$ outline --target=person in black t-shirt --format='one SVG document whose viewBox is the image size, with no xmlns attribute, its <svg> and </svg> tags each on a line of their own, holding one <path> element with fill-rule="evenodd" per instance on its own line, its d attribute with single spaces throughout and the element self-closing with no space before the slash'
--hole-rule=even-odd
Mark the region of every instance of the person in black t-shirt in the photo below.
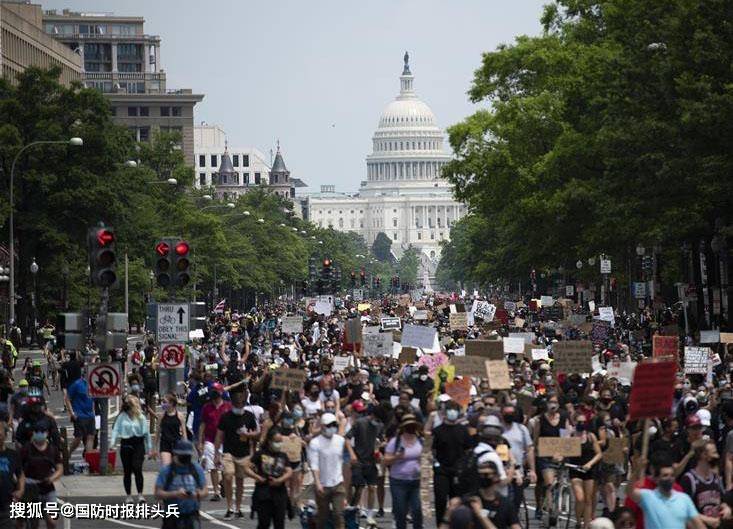
<svg viewBox="0 0 733 529">
<path fill-rule="evenodd" d="M 518 518 L 517 512 L 509 499 L 499 494 L 496 489 L 501 482 L 497 467 L 494 462 L 489 462 L 479 468 L 479 496 L 482 506 L 482 512 L 485 517 L 489 519 L 496 529 L 521 529 Z"/>
<path fill-rule="evenodd" d="M 15 450 L 5 447 L 6 438 L 9 430 L 8 424 L 4 421 L 0 421 L 0 529 L 9 529 L 15 526 L 9 516 L 10 504 L 14 501 L 18 501 L 24 495 L 25 479 L 18 454 Z"/>
<path fill-rule="evenodd" d="M 284 439 L 278 427 L 272 427 L 268 432 L 260 450 L 245 461 L 245 474 L 255 480 L 255 488 L 252 499 L 252 509 L 257 512 L 258 524 L 256 529 L 268 529 L 272 520 L 273 529 L 283 529 L 285 524 L 285 515 L 288 505 L 288 495 L 286 485 L 291 476 L 293 471 L 289 463 L 287 455 L 282 451 Z"/>
<path fill-rule="evenodd" d="M 250 443 L 260 436 L 260 429 L 254 414 L 244 408 L 245 393 L 239 392 L 231 394 L 233 408 L 221 416 L 215 440 L 215 465 L 223 464 L 224 489 L 227 503 L 227 511 L 224 519 L 231 519 L 233 515 L 232 506 L 232 492 L 233 479 L 236 478 L 236 516 L 242 519 L 241 505 L 244 487 L 245 467 L 245 460 L 250 453 Z M 223 455 L 220 455 L 219 450 L 223 445 Z"/>
</svg>

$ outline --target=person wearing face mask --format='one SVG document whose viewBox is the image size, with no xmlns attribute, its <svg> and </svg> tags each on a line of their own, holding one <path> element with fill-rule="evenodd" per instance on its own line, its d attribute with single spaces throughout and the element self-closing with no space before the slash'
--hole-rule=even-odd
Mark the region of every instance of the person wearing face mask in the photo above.
<svg viewBox="0 0 733 529">
<path fill-rule="evenodd" d="M 428 395 L 434 390 L 434 381 L 429 375 L 429 371 L 427 365 L 421 365 L 418 369 L 416 374 L 410 381 L 410 386 L 414 392 L 414 398 L 419 399 L 421 412 L 425 414 L 426 410 Z"/>
<path fill-rule="evenodd" d="M 289 465 L 292 470 L 291 476 L 286 483 L 288 490 L 288 495 L 296 508 L 300 509 L 300 498 L 302 491 L 303 467 L 303 452 L 307 445 L 303 439 L 303 433 L 297 424 L 295 418 L 291 412 L 286 412 L 281 415 L 279 425 L 279 429 L 282 435 L 284 443 L 292 448 L 287 452 Z M 298 452 L 292 447 L 300 445 L 300 452 Z"/>
<path fill-rule="evenodd" d="M 335 414 L 322 414 L 321 419 L 321 429 L 320 434 L 313 438 L 308 445 L 308 460 L 313 476 L 317 504 L 316 529 L 324 529 L 331 519 L 335 529 L 344 529 L 344 518 L 343 513 L 346 494 L 342 465 L 344 450 L 347 444 L 345 438 L 338 434 L 339 424 Z"/>
<path fill-rule="evenodd" d="M 467 427 L 459 421 L 460 417 L 460 405 L 453 400 L 446 402 L 444 419 L 440 425 L 435 427 L 432 432 L 433 437 L 434 487 L 436 518 L 439 521 L 443 520 L 448 500 L 458 494 L 458 486 L 456 482 L 457 472 L 456 468 L 458 463 L 472 446 L 472 440 Z"/>
<path fill-rule="evenodd" d="M 262 435 L 254 414 L 245 410 L 244 405 L 244 393 L 232 393 L 232 408 L 221 416 L 217 427 L 217 431 L 214 443 L 215 464 L 222 464 L 223 468 L 224 486 L 227 504 L 227 509 L 224 518 L 229 520 L 235 514 L 232 509 L 233 483 L 236 478 L 236 518 L 243 518 L 241 507 L 244 488 L 245 466 L 245 459 L 250 453 L 250 445 Z"/>
<path fill-rule="evenodd" d="M 9 529 L 15 526 L 14 522 L 10 517 L 10 503 L 21 500 L 24 496 L 25 480 L 18 452 L 13 449 L 6 446 L 6 440 L 10 431 L 7 420 L 7 416 L 0 418 L 0 528 Z"/>
<path fill-rule="evenodd" d="M 581 456 L 568 458 L 568 463 L 582 467 L 582 470 L 570 468 L 569 476 L 575 501 L 576 520 L 576 528 L 583 527 L 587 529 L 589 524 L 593 517 L 596 497 L 595 484 L 595 468 L 602 458 L 602 452 L 597 439 L 593 433 L 588 431 L 589 422 L 584 414 L 578 412 L 574 417 L 575 421 L 574 436 L 581 439 Z"/>
<path fill-rule="evenodd" d="M 201 408 L 201 419 L 197 434 L 198 446 L 198 451 L 202 456 L 202 462 L 204 470 L 209 472 L 214 493 L 210 501 L 218 501 L 222 498 L 219 494 L 220 472 L 220 466 L 216 462 L 217 451 L 215 447 L 215 442 L 220 418 L 232 408 L 231 402 L 223 399 L 224 386 L 215 382 L 208 391 L 209 401 Z"/>
<path fill-rule="evenodd" d="M 312 417 L 323 411 L 323 402 L 319 397 L 321 392 L 317 381 L 311 380 L 305 385 L 305 397 L 301 400 L 301 404 L 305 412 L 307 417 Z"/>
<path fill-rule="evenodd" d="M 518 511 L 509 499 L 498 492 L 498 488 L 501 482 L 498 468 L 494 462 L 488 462 L 480 465 L 478 470 L 479 476 L 479 484 L 478 497 L 481 503 L 483 517 L 487 518 L 496 529 L 521 529 L 518 518 Z"/>
<path fill-rule="evenodd" d="M 155 486 L 155 497 L 163 501 L 166 509 L 176 506 L 180 515 L 163 518 L 162 529 L 171 529 L 196 528 L 200 527 L 199 512 L 200 500 L 206 497 L 208 493 L 204 469 L 200 465 L 192 460 L 194 449 L 193 445 L 189 440 L 179 439 L 172 448 L 172 463 L 164 466 L 160 469 Z"/>
<path fill-rule="evenodd" d="M 385 448 L 384 462 L 390 469 L 390 489 L 392 496 L 392 507 L 396 529 L 406 529 L 407 514 L 411 512 L 413 529 L 422 529 L 423 525 L 420 497 L 420 461 L 422 453 L 423 445 L 418 435 L 421 430 L 421 425 L 413 415 L 407 414 L 402 416 L 397 435 L 391 438 Z"/>
<path fill-rule="evenodd" d="M 187 439 L 187 434 L 185 424 L 185 417 L 177 408 L 178 401 L 175 394 L 171 393 L 165 395 L 161 403 L 162 411 L 157 415 L 159 427 L 156 431 L 156 436 L 154 446 L 159 446 L 159 450 L 161 461 L 161 465 L 170 465 L 172 458 L 172 451 L 176 443 L 180 439 Z"/>
<path fill-rule="evenodd" d="M 339 392 L 334 387 L 334 382 L 333 378 L 329 375 L 325 375 L 321 380 L 321 390 L 319 394 L 319 398 L 324 404 L 328 401 L 334 402 L 336 405 L 336 410 L 339 411 L 340 396 Z"/>
<path fill-rule="evenodd" d="M 683 491 L 690 496 L 701 516 L 704 523 L 710 526 L 715 526 L 721 517 L 730 517 L 730 508 L 722 502 L 724 487 L 719 473 L 720 459 L 715 442 L 710 440 L 696 450 L 697 463 L 694 468 L 683 475 L 680 481 Z"/>
<path fill-rule="evenodd" d="M 43 505 L 57 502 L 57 496 L 54 484 L 63 474 L 63 466 L 60 450 L 48 442 L 48 430 L 41 426 L 37 426 L 33 432 L 30 442 L 21 448 L 19 455 L 22 469 L 25 476 L 26 493 L 37 490 L 37 497 L 34 493 L 32 501 L 39 502 Z M 47 528 L 52 529 L 56 526 L 56 521 L 44 509 L 44 516 Z"/>
<path fill-rule="evenodd" d="M 535 463 L 535 452 L 533 440 L 527 427 L 517 420 L 517 408 L 513 405 L 507 403 L 501 409 L 501 420 L 503 428 L 502 436 L 508 443 L 514 460 L 517 479 L 513 481 L 510 496 L 513 500 L 516 508 L 520 508 L 523 491 L 524 470 L 527 469 L 527 475 L 531 483 L 536 483 L 537 477 Z"/>
<path fill-rule="evenodd" d="M 146 451 L 151 459 L 154 455 L 152 441 L 147 420 L 140 406 L 139 399 L 129 394 L 124 400 L 120 413 L 115 421 L 110 440 L 110 448 L 114 447 L 118 439 L 120 440 L 120 457 L 123 467 L 123 484 L 126 494 L 126 502 L 130 504 L 133 500 L 131 494 L 131 485 L 132 476 L 134 472 L 139 504 L 146 501 L 142 494 L 144 482 L 142 469 Z"/>
<path fill-rule="evenodd" d="M 640 488 L 640 482 L 644 476 L 647 461 L 641 458 L 637 462 L 627 488 L 627 497 L 640 506 L 644 519 L 644 525 L 646 529 L 684 529 L 688 527 L 695 529 L 705 529 L 705 525 L 693 502 L 687 494 L 674 490 L 675 480 L 674 462 L 668 453 L 652 454 L 654 458 L 653 467 L 656 486 L 653 490 Z"/>
<path fill-rule="evenodd" d="M 255 488 L 252 499 L 252 508 L 256 511 L 258 520 L 257 529 L 269 529 L 271 522 L 274 529 L 284 529 L 285 523 L 285 515 L 289 499 L 286 484 L 292 475 L 293 471 L 288 461 L 288 457 L 283 451 L 284 437 L 278 427 L 274 426 L 269 430 L 260 450 L 245 460 L 245 474 L 255 480 Z"/>
<path fill-rule="evenodd" d="M 547 410 L 540 414 L 534 432 L 534 443 L 536 446 L 540 437 L 561 437 L 561 433 L 567 429 L 568 425 L 568 417 L 566 413 L 560 410 L 558 396 L 553 394 L 547 400 Z M 543 457 L 537 459 L 537 469 L 542 475 L 541 485 L 544 490 L 544 505 L 550 505 L 552 488 L 556 478 L 556 465 L 552 458 Z M 535 511 L 535 518 L 541 521 L 543 512 L 541 508 Z"/>
</svg>

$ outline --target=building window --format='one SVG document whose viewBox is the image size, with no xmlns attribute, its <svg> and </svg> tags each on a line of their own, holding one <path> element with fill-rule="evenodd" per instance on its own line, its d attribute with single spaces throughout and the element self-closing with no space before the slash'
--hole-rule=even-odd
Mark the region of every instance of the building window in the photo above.
<svg viewBox="0 0 733 529">
<path fill-rule="evenodd" d="M 199 167 L 204 167 L 205 165 L 205 155 L 199 155 L 198 157 L 199 163 Z"/>
<path fill-rule="evenodd" d="M 232 157 L 233 166 L 235 167 L 239 167 L 239 155 L 237 154 L 233 154 Z"/>
<path fill-rule="evenodd" d="M 128 113 L 128 117 L 134 117 L 138 116 L 138 108 L 136 107 L 128 107 L 127 109 Z"/>
<path fill-rule="evenodd" d="M 239 173 L 235 171 L 233 179 L 233 183 L 238 185 L 239 183 Z"/>
<path fill-rule="evenodd" d="M 354 219 L 350 219 L 350 227 L 353 229 L 355 226 L 355 221 Z"/>
<path fill-rule="evenodd" d="M 243 174 L 243 183 L 245 184 L 249 184 L 249 174 L 250 173 L 246 172 L 244 173 Z"/>
<path fill-rule="evenodd" d="M 257 185 L 260 185 L 261 183 L 261 173 L 257 172 L 255 174 L 255 182 L 253 182 Z"/>
<path fill-rule="evenodd" d="M 331 214 L 331 210 L 328 210 L 327 213 L 329 216 Z"/>
<path fill-rule="evenodd" d="M 275 175 L 272 176 L 273 180 L 272 184 L 273 183 L 279 183 L 279 176 L 275 174 Z"/>
<path fill-rule="evenodd" d="M 143 117 L 148 117 L 149 115 L 149 107 L 139 107 L 139 115 Z"/>
<path fill-rule="evenodd" d="M 397 227 L 397 222 L 398 222 L 396 218 L 393 218 L 393 227 Z"/>
<path fill-rule="evenodd" d="M 199 173 L 199 180 L 200 186 L 205 186 L 206 184 L 206 173 Z"/>
<path fill-rule="evenodd" d="M 363 221 L 364 220 L 360 220 L 359 225 L 359 227 L 363 229 L 364 226 Z"/>
<path fill-rule="evenodd" d="M 420 236 L 422 235 L 421 232 L 418 232 L 417 235 L 417 239 L 420 240 L 421 240 L 422 237 Z"/>
<path fill-rule="evenodd" d="M 343 228 L 343 218 L 339 218 L 338 222 L 339 226 L 339 228 Z"/>
<path fill-rule="evenodd" d="M 148 127 L 142 127 L 138 129 L 139 131 L 139 141 L 142 142 L 148 142 L 150 139 L 150 128 Z"/>
<path fill-rule="evenodd" d="M 431 240 L 434 240 L 435 238 L 435 232 L 431 232 L 430 236 Z"/>
<path fill-rule="evenodd" d="M 174 117 L 181 117 L 182 115 L 182 107 L 178 106 L 173 106 L 175 107 L 171 107 L 171 115 Z"/>
<path fill-rule="evenodd" d="M 160 115 L 163 117 L 169 117 L 170 115 L 170 107 L 168 106 L 164 106 L 160 107 Z"/>
<path fill-rule="evenodd" d="M 244 167 L 248 167 L 249 165 L 249 155 L 245 154 L 243 154 L 242 157 L 242 166 Z"/>
<path fill-rule="evenodd" d="M 117 114 L 117 107 L 111 107 L 111 114 L 112 116 L 116 116 Z"/>
<path fill-rule="evenodd" d="M 211 167 L 218 167 L 217 160 L 218 159 L 217 155 L 211 155 L 210 159 L 211 163 Z"/>
<path fill-rule="evenodd" d="M 396 241 L 398 237 L 398 234 L 395 232 L 393 235 L 393 240 L 395 240 Z"/>
</svg>

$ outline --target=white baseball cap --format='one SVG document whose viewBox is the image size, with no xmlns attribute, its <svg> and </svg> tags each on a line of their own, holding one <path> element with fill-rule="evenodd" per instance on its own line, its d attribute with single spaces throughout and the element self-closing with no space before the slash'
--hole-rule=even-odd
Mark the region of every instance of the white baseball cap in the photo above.
<svg viewBox="0 0 733 529">
<path fill-rule="evenodd" d="M 325 426 L 331 424 L 335 422 L 338 422 L 336 417 L 334 414 L 330 413 L 326 413 L 322 415 L 321 420 L 321 424 Z"/>
</svg>

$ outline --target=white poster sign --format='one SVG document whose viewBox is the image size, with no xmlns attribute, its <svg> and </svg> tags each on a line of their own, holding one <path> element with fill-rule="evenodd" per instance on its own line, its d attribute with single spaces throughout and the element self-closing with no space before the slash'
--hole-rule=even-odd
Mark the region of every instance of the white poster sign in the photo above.
<svg viewBox="0 0 733 529">
<path fill-rule="evenodd" d="M 363 340 L 364 354 L 370 357 L 376 357 L 383 356 L 387 357 L 392 354 L 393 344 L 393 339 L 392 332 L 384 332 L 386 333 L 371 334 L 367 334 L 362 337 Z"/>
<path fill-rule="evenodd" d="M 432 349 L 437 339 L 437 329 L 433 327 L 417 325 L 405 324 L 402 330 L 402 336 L 401 343 L 403 347 L 410 347 L 426 349 Z"/>
<path fill-rule="evenodd" d="M 524 338 L 506 337 L 503 338 L 504 352 L 505 354 L 512 353 L 522 354 L 524 352 L 524 348 L 525 342 Z"/>
</svg>

